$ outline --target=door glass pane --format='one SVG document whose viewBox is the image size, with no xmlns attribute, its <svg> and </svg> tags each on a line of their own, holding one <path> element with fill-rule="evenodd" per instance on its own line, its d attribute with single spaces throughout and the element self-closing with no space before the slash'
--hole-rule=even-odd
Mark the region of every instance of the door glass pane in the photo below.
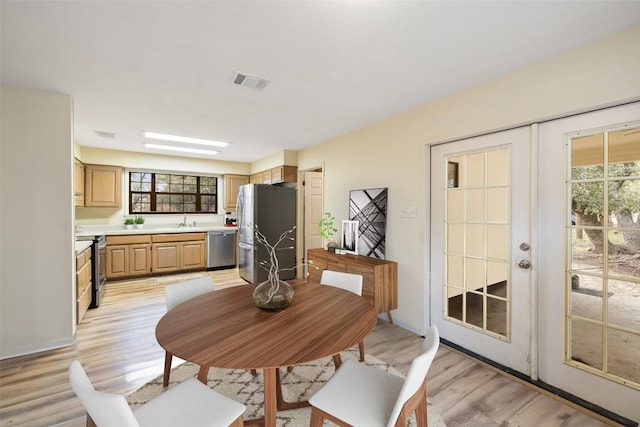
<svg viewBox="0 0 640 427">
<path fill-rule="evenodd" d="M 466 312 L 465 310 L 466 318 L 466 322 L 479 328 L 483 328 L 484 318 L 484 311 L 483 296 L 480 294 L 472 292 L 465 292 L 466 300 Z"/>
<path fill-rule="evenodd" d="M 485 226 L 482 224 L 467 224 L 466 229 L 466 254 L 470 256 L 480 257 L 484 257 L 485 231 Z"/>
<path fill-rule="evenodd" d="M 509 230 L 509 225 L 487 225 L 487 257 L 493 259 L 504 260 L 508 260 L 509 244 L 509 238 L 508 234 Z"/>
<path fill-rule="evenodd" d="M 447 304 L 444 306 L 447 307 L 447 311 L 446 315 L 449 317 L 459 321 L 463 321 L 463 297 L 462 290 L 455 288 L 451 287 L 447 287 Z"/>
<path fill-rule="evenodd" d="M 598 134 L 572 139 L 571 152 L 572 179 L 584 179 L 586 174 L 590 175 L 594 178 L 602 177 L 603 173 L 604 155 L 603 147 L 604 143 L 604 133 Z"/>
<path fill-rule="evenodd" d="M 569 144 L 571 159 L 571 169 L 568 187 L 570 200 L 566 201 L 572 213 L 567 219 L 569 246 L 567 285 L 570 294 L 567 317 L 568 347 L 569 361 L 575 361 L 578 368 L 589 366 L 589 371 L 636 388 L 640 389 L 640 309 L 640 128 L 636 127 L 601 132 L 572 139 Z"/>
<path fill-rule="evenodd" d="M 463 221 L 465 213 L 464 208 L 464 192 L 462 191 L 450 190 L 452 191 L 447 191 L 447 221 Z"/>
<path fill-rule="evenodd" d="M 507 320 L 507 301 L 500 299 L 489 297 L 487 297 L 487 329 L 493 332 L 502 335 L 507 335 L 506 327 L 508 323 Z"/>
<path fill-rule="evenodd" d="M 598 324 L 578 319 L 571 320 L 571 359 L 588 366 L 599 369 L 603 369 L 603 361 L 602 330 L 602 326 Z"/>
<path fill-rule="evenodd" d="M 466 273 L 467 279 L 465 284 L 467 289 L 476 291 L 483 292 L 485 283 L 484 280 L 485 276 L 484 267 L 485 261 L 481 259 L 467 258 L 466 261 Z"/>
<path fill-rule="evenodd" d="M 510 168 L 509 151 L 505 149 L 500 150 L 495 150 L 487 153 L 487 187 L 500 186 L 508 186 L 510 178 Z"/>
<path fill-rule="evenodd" d="M 447 279 L 446 281 L 449 286 L 454 286 L 460 288 L 464 288 L 464 275 L 463 258 L 459 256 L 447 255 Z"/>
<path fill-rule="evenodd" d="M 485 186 L 485 153 L 478 153 L 466 156 L 466 163 L 465 168 L 467 180 L 466 185 L 467 188 L 481 188 Z"/>
<path fill-rule="evenodd" d="M 509 338 L 509 321 L 510 293 L 509 289 L 510 239 L 510 149 L 503 146 L 463 155 L 458 154 L 445 160 L 447 177 L 446 200 L 446 226 L 447 232 L 445 245 L 447 300 L 447 318 L 494 335 Z"/>
<path fill-rule="evenodd" d="M 464 255 L 464 224 L 454 223 L 448 223 L 447 226 L 447 251 L 452 254 Z"/>
<path fill-rule="evenodd" d="M 474 222 L 483 222 L 485 217 L 485 193 L 484 189 L 472 189 L 466 191 L 466 217 L 467 221 Z"/>
<path fill-rule="evenodd" d="M 508 266 L 507 262 L 487 261 L 487 293 L 491 295 L 507 298 L 508 296 L 507 292 Z"/>
<path fill-rule="evenodd" d="M 487 190 L 487 218 L 489 222 L 501 222 L 503 223 L 508 221 L 510 201 L 508 195 L 508 188 L 492 188 Z"/>
<path fill-rule="evenodd" d="M 629 351 L 632 349 L 640 349 L 640 335 L 614 329 L 607 329 L 607 358 L 608 372 L 618 376 L 635 382 L 640 384 L 640 360 L 637 356 L 634 360 L 629 361 Z"/>
</svg>

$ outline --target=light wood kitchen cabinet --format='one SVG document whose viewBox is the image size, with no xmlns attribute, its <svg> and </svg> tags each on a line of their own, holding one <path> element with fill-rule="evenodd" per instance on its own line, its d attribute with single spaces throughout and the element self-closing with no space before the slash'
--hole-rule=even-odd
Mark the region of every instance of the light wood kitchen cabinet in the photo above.
<svg viewBox="0 0 640 427">
<path fill-rule="evenodd" d="M 320 248 L 307 250 L 308 278 L 309 282 L 320 282 L 322 271 L 326 269 L 334 271 L 340 271 L 355 274 L 363 275 L 363 283 L 362 296 L 369 300 L 375 306 L 378 313 L 386 312 L 390 321 L 393 323 L 390 311 L 397 308 L 398 295 L 397 286 L 397 262 L 357 255 L 345 254 L 338 255 Z"/>
<path fill-rule="evenodd" d="M 180 244 L 176 242 L 170 242 L 166 243 L 156 243 L 152 244 L 152 271 L 155 273 L 164 273 L 175 272 L 180 269 Z"/>
<path fill-rule="evenodd" d="M 239 191 L 240 187 L 249 183 L 249 176 L 243 175 L 224 175 L 225 189 L 225 208 L 236 208 L 236 204 Z"/>
<path fill-rule="evenodd" d="M 262 184 L 263 182 L 262 172 L 258 173 L 257 173 L 250 176 L 250 183 L 253 184 Z"/>
<path fill-rule="evenodd" d="M 91 207 L 113 207 L 120 208 L 122 204 L 122 180 L 123 168 L 116 166 L 94 165 L 87 164 L 85 167 L 85 183 L 84 206 Z"/>
<path fill-rule="evenodd" d="M 89 307 L 92 298 L 91 291 L 92 282 L 91 281 L 92 275 L 91 246 L 76 256 L 76 303 L 77 323 L 80 323 Z"/>
<path fill-rule="evenodd" d="M 181 261 L 180 266 L 183 270 L 203 268 L 206 266 L 206 261 L 205 257 L 206 251 L 206 243 L 203 239 L 202 241 L 193 241 L 181 243 Z"/>
<path fill-rule="evenodd" d="M 107 279 L 117 279 L 127 277 L 150 275 L 151 271 L 151 239 L 150 235 L 116 235 L 114 236 L 106 236 L 107 247 L 106 250 L 106 271 Z"/>
<path fill-rule="evenodd" d="M 85 172 L 84 165 L 81 161 L 74 157 L 74 175 L 73 179 L 74 183 L 74 206 L 84 206 L 84 202 L 85 198 L 84 196 L 85 188 Z"/>
<path fill-rule="evenodd" d="M 293 166 L 283 165 L 256 173 L 250 176 L 250 183 L 255 184 L 274 184 L 288 182 L 297 182 L 297 167 Z"/>
<path fill-rule="evenodd" d="M 115 280 L 124 278 L 137 277 L 202 269 L 206 269 L 206 232 L 195 232 L 191 233 L 141 234 L 117 235 L 106 235 L 106 268 L 107 280 Z"/>
<path fill-rule="evenodd" d="M 206 233 L 177 233 L 175 234 L 160 234 L 152 235 L 152 252 L 153 256 L 152 267 L 152 273 L 162 273 L 202 269 L 206 268 Z"/>
</svg>

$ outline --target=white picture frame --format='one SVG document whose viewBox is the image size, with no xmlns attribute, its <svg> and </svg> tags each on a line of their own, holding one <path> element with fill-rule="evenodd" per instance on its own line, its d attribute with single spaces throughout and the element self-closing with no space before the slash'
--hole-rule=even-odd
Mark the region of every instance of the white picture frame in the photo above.
<svg viewBox="0 0 640 427">
<path fill-rule="evenodd" d="M 358 247 L 359 221 L 347 220 L 342 220 L 342 225 L 341 246 L 346 253 L 358 255 Z"/>
</svg>

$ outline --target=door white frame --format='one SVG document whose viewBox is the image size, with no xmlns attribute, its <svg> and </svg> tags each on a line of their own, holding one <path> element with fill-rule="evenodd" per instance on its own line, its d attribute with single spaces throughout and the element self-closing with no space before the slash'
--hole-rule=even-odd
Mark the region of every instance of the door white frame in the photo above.
<svg viewBox="0 0 640 427">
<path fill-rule="evenodd" d="M 454 334 L 460 338 L 450 341 L 467 344 L 462 346 L 480 355 L 529 375 L 533 372 L 531 368 L 532 352 L 536 347 L 534 342 L 536 336 L 531 333 L 531 322 L 534 317 L 527 312 L 524 319 L 511 316 L 512 331 L 520 333 L 516 338 L 512 337 L 510 341 L 502 341 L 442 319 L 442 313 L 434 313 L 436 306 L 440 307 L 436 300 L 443 299 L 440 280 L 444 265 L 431 265 L 437 254 L 431 246 L 431 239 L 442 240 L 441 230 L 431 225 L 434 220 L 438 220 L 431 202 L 435 196 L 431 189 L 433 185 L 439 185 L 436 181 L 442 178 L 433 176 L 435 172 L 431 166 L 434 160 L 432 151 L 427 156 L 430 181 L 428 185 L 429 207 L 429 243 L 426 252 L 429 259 L 430 270 L 427 274 L 429 285 L 428 297 L 430 324 L 439 324 L 445 333 L 448 326 L 450 334 Z M 535 211 L 532 207 L 518 213 L 526 218 L 521 225 L 514 224 L 515 211 L 511 213 L 512 232 L 515 236 L 509 247 L 510 251 L 511 268 L 510 279 L 515 286 L 526 284 L 527 289 L 511 288 L 520 293 L 518 299 L 523 311 L 530 310 L 535 311 L 535 301 L 536 293 L 531 272 L 536 267 L 533 261 L 535 254 L 532 239 L 531 214 Z M 514 129 L 453 142 L 441 146 L 457 144 L 452 151 L 463 152 L 479 147 L 511 144 L 512 157 L 527 156 L 528 168 L 535 169 L 530 159 L 535 147 L 531 142 L 530 126 Z M 526 168 L 519 170 L 512 170 L 512 181 L 515 179 L 529 191 L 525 201 L 531 206 L 534 201 L 530 186 L 531 174 Z M 529 253 L 519 253 L 514 246 L 516 238 L 528 243 L 531 248 Z M 515 264 L 522 258 L 531 260 L 533 268 L 523 272 Z M 430 146 L 428 151 L 438 150 L 438 147 Z M 487 352 L 482 352 L 483 348 L 492 348 Z M 515 209 L 522 209 L 515 204 Z"/>
<path fill-rule="evenodd" d="M 539 297 L 540 311 L 545 314 L 539 317 L 539 359 L 538 367 L 540 380 L 603 408 L 636 421 L 640 421 L 640 391 L 631 388 L 579 369 L 564 363 L 564 326 L 565 288 L 564 277 L 566 254 L 566 239 L 563 230 L 567 214 L 565 206 L 566 188 L 564 184 L 566 176 L 567 155 L 565 145 L 567 135 L 583 130 L 605 127 L 636 120 L 640 117 L 640 101 L 636 103 L 578 115 L 542 123 L 539 127 L 539 144 L 540 156 L 545 156 L 544 173 L 540 173 L 538 193 L 539 209 L 539 218 L 537 230 L 539 245 Z"/>
</svg>

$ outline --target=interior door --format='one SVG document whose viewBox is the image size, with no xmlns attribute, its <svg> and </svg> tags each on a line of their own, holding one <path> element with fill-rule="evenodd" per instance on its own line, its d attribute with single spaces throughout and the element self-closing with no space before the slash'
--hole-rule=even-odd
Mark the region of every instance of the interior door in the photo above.
<svg viewBox="0 0 640 427">
<path fill-rule="evenodd" d="M 306 257 L 307 250 L 311 248 L 323 248 L 323 240 L 320 234 L 320 227 L 317 225 L 323 216 L 323 176 L 322 172 L 304 172 L 304 226 L 305 233 L 304 256 Z"/>
<path fill-rule="evenodd" d="M 619 138 L 640 136 L 640 102 L 627 105 L 578 115 L 541 124 L 539 128 L 539 153 L 544 162 L 544 173 L 540 173 L 538 198 L 539 202 L 539 247 L 538 256 L 539 308 L 539 379 L 594 404 L 640 423 L 640 271 L 637 267 L 640 245 L 632 243 L 638 235 L 640 196 L 640 139 Z M 585 210 L 579 192 L 588 187 L 591 201 Z M 621 207 L 631 214 L 632 223 L 621 222 Z M 601 242 L 596 244 L 598 234 Z"/>
<path fill-rule="evenodd" d="M 432 322 L 437 325 L 443 338 L 468 350 L 525 374 L 530 375 L 531 335 L 531 316 L 530 163 L 530 128 L 524 127 L 516 129 L 458 141 L 431 147 L 431 296 L 430 301 Z"/>
</svg>

